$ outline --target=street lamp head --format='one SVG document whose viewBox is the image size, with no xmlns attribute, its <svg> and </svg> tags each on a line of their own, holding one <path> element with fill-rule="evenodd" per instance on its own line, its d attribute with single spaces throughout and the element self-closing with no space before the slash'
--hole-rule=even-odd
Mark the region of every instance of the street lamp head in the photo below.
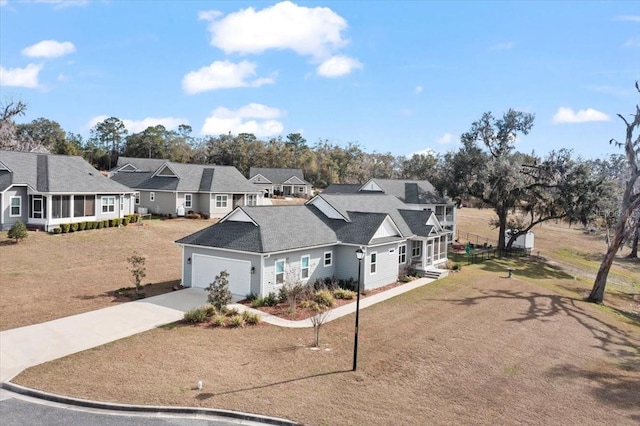
<svg viewBox="0 0 640 426">
<path fill-rule="evenodd" d="M 362 248 L 360 248 L 356 250 L 356 256 L 358 260 L 362 260 L 364 257 L 364 250 L 363 252 Z"/>
</svg>

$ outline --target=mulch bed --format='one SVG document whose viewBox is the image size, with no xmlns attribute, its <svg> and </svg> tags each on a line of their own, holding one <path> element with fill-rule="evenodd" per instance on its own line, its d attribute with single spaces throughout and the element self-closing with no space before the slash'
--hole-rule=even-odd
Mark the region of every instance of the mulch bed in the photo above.
<svg viewBox="0 0 640 426">
<path fill-rule="evenodd" d="M 254 308 L 266 313 L 285 319 L 295 321 L 307 319 L 319 313 L 311 308 L 301 308 L 298 301 L 295 312 L 290 312 L 288 303 L 281 303 L 275 306 L 266 306 Z M 371 290 L 366 290 L 361 293 L 361 300 L 369 296 L 383 292 L 392 288 L 400 286 L 407 283 L 396 282 L 391 284 Z M 347 304 L 356 302 L 355 296 L 354 299 L 349 300 L 343 299 L 335 299 L 335 303 L 332 309 L 334 309 Z M 238 302 L 244 305 L 251 307 L 251 302 L 247 300 Z"/>
</svg>

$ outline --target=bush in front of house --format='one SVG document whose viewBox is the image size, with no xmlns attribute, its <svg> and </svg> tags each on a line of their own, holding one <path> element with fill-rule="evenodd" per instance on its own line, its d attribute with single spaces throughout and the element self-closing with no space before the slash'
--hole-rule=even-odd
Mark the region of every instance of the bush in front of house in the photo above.
<svg viewBox="0 0 640 426">
<path fill-rule="evenodd" d="M 261 319 L 260 315 L 259 314 L 247 311 L 242 312 L 242 317 L 247 325 L 256 325 L 260 323 Z"/>
<path fill-rule="evenodd" d="M 71 223 L 70 226 L 69 232 L 74 232 L 78 231 L 79 225 L 78 223 Z"/>
<path fill-rule="evenodd" d="M 328 307 L 332 307 L 335 303 L 335 299 L 332 293 L 327 289 L 322 290 L 318 290 L 315 294 L 313 300 L 319 305 Z"/>
<path fill-rule="evenodd" d="M 64 233 L 68 233 L 70 228 L 70 224 L 66 223 L 60 225 L 63 234 Z"/>
<path fill-rule="evenodd" d="M 18 220 L 11 227 L 7 234 L 7 238 L 15 239 L 16 244 L 28 236 L 28 232 L 26 226 L 22 221 Z"/>
<path fill-rule="evenodd" d="M 56 234 L 60 234 L 62 231 L 60 227 L 56 227 L 54 228 L 53 229 L 53 233 Z"/>
<path fill-rule="evenodd" d="M 123 226 L 127 226 L 128 225 L 130 221 L 130 217 L 128 216 L 126 216 L 122 218 L 122 222 L 121 222 Z"/>
<path fill-rule="evenodd" d="M 110 222 L 109 219 L 104 219 L 103 221 L 102 219 L 103 227 L 104 228 L 108 228 L 110 226 Z"/>
<path fill-rule="evenodd" d="M 245 321 L 242 315 L 235 315 L 230 318 L 229 325 L 232 327 L 238 328 L 246 326 L 245 325 Z"/>
<path fill-rule="evenodd" d="M 336 299 L 351 300 L 356 297 L 356 292 L 349 290 L 347 290 L 342 288 L 338 288 L 333 291 L 333 295 Z"/>
<path fill-rule="evenodd" d="M 207 309 L 204 307 L 199 307 L 186 311 L 184 314 L 184 320 L 189 323 L 201 323 L 207 320 Z"/>
<path fill-rule="evenodd" d="M 229 289 L 229 283 L 228 278 L 229 274 L 225 269 L 218 274 L 212 283 L 204 290 L 208 292 L 208 302 L 214 306 L 218 312 L 222 311 L 224 307 L 232 301 L 232 295 Z"/>
</svg>

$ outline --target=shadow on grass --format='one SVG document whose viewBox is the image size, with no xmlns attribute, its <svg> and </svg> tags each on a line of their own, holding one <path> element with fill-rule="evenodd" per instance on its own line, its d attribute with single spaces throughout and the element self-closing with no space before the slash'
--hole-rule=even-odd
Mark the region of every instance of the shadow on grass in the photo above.
<svg viewBox="0 0 640 426">
<path fill-rule="evenodd" d="M 482 269 L 492 272 L 501 272 L 505 274 L 504 278 L 508 278 L 508 268 L 514 269 L 513 273 L 517 276 L 522 276 L 533 279 L 573 279 L 573 276 L 565 272 L 559 267 L 547 263 L 543 261 L 534 260 L 530 258 L 498 258 L 486 261 L 482 265 Z"/>
<path fill-rule="evenodd" d="M 112 299 L 111 302 L 117 303 L 131 301 L 141 299 L 136 295 L 134 286 L 128 287 L 109 291 L 93 295 L 74 295 L 73 298 L 81 300 L 91 300 L 103 298 L 108 298 Z M 155 296 L 171 292 L 176 287 L 180 285 L 180 279 L 146 284 L 141 289 L 139 293 L 145 295 L 141 298 Z"/>
<path fill-rule="evenodd" d="M 519 316 L 505 320 L 518 322 L 537 321 L 555 321 L 557 316 L 567 317 L 579 324 L 590 332 L 594 341 L 594 346 L 611 356 L 615 363 L 611 363 L 611 371 L 604 373 L 599 371 L 582 370 L 572 366 L 558 366 L 549 373 L 556 376 L 575 377 L 583 377 L 596 382 L 599 387 L 593 391 L 595 397 L 605 403 L 624 408 L 639 408 L 638 397 L 640 391 L 640 339 L 634 334 L 596 316 L 594 310 L 594 305 L 581 299 L 557 295 L 532 292 L 521 292 L 507 289 L 495 290 L 480 290 L 481 295 L 447 301 L 461 306 L 473 306 L 492 299 L 508 299 L 526 301 L 529 305 Z M 628 313 L 614 308 L 607 308 L 630 319 L 639 327 L 638 314 L 632 316 Z"/>
<path fill-rule="evenodd" d="M 195 398 L 199 400 L 205 400 L 217 396 L 232 394 L 254 390 L 262 389 L 276 386 L 310 379 L 327 376 L 344 373 L 352 372 L 352 370 L 339 370 L 335 371 L 327 372 L 291 379 L 285 380 L 257 386 L 247 387 L 239 389 L 215 393 L 202 393 L 198 394 Z"/>
</svg>

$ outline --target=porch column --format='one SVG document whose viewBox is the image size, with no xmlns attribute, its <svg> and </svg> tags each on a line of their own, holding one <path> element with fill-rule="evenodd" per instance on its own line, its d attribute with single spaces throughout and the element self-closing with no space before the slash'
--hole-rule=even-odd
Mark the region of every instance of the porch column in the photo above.
<svg viewBox="0 0 640 426">
<path fill-rule="evenodd" d="M 422 240 L 421 243 L 421 262 L 422 268 L 426 270 L 428 265 L 427 264 L 427 240 Z"/>
</svg>

